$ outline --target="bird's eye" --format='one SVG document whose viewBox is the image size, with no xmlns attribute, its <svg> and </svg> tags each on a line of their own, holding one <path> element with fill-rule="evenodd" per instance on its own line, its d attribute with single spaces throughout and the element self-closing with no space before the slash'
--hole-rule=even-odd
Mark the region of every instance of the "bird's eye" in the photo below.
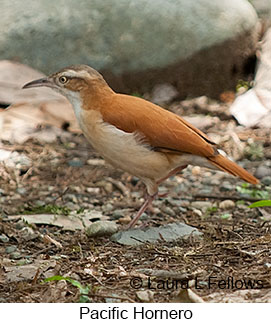
<svg viewBox="0 0 271 323">
<path fill-rule="evenodd" d="M 68 79 L 68 78 L 64 76 L 60 76 L 62 77 L 59 77 L 59 82 L 63 84 L 67 83 Z"/>
</svg>

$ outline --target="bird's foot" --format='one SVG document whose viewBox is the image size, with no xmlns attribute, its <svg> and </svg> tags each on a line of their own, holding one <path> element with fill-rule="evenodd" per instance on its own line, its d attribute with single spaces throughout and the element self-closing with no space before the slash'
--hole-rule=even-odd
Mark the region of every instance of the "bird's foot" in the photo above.
<svg viewBox="0 0 271 323">
<path fill-rule="evenodd" d="M 151 204 L 156 197 L 157 197 L 158 193 L 157 193 L 153 195 L 148 195 L 146 199 L 136 215 L 129 224 L 128 223 L 127 229 L 129 229 L 135 226 L 135 225 L 141 216 L 145 211 Z"/>
</svg>

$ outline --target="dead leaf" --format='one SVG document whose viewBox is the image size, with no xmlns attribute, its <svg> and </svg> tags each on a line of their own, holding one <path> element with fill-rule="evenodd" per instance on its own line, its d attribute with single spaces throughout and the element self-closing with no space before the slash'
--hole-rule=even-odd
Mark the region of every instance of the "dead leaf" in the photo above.
<svg viewBox="0 0 271 323">
<path fill-rule="evenodd" d="M 21 219 L 30 224 L 45 224 L 60 227 L 64 230 L 73 231 L 78 230 L 82 230 L 91 223 L 91 220 L 95 219 L 107 220 L 109 217 L 105 216 L 100 212 L 94 210 L 86 214 L 67 215 L 49 214 L 42 214 L 20 215 L 11 215 L 7 217 L 7 220 L 16 220 Z"/>
<path fill-rule="evenodd" d="M 270 118 L 271 120 L 271 88 L 270 84 L 271 70 L 271 28 L 266 32 L 261 45 L 261 51 L 259 56 L 258 54 L 258 66 L 254 82 L 255 86 L 243 94 L 238 96 L 235 100 L 230 108 L 230 112 L 237 120 L 241 124 L 247 127 L 251 127 L 256 125 L 260 127 L 271 127 Z"/>
<path fill-rule="evenodd" d="M 38 71 L 36 71 L 27 66 L 21 64 L 8 61 L 0 61 L 0 103 L 7 105 L 11 104 L 9 108 L 1 111 L 0 116 L 0 139 L 12 142 L 23 143 L 34 136 L 37 140 L 37 133 L 42 126 L 51 126 L 68 129 L 73 132 L 81 132 L 77 122 L 71 105 L 66 98 L 48 88 L 28 89 L 21 89 L 24 84 L 32 80 L 45 76 Z M 43 133 L 43 140 L 51 142 L 56 139 L 55 134 L 52 138 L 52 129 L 46 134 Z M 48 135 L 51 139 L 47 139 Z"/>
<path fill-rule="evenodd" d="M 40 275 L 45 272 L 49 269 L 54 268 L 56 265 L 56 261 L 52 259 L 46 260 L 39 259 L 35 259 L 35 261 L 31 264 L 16 266 L 4 266 L 4 269 L 6 273 L 5 278 L 7 282 L 16 282 L 28 280 L 33 280 L 36 275 L 37 271 L 39 271 Z"/>
</svg>

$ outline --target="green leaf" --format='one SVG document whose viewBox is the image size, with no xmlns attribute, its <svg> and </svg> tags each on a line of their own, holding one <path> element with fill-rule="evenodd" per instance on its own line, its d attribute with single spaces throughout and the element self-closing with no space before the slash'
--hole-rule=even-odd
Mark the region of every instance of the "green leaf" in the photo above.
<svg viewBox="0 0 271 323">
<path fill-rule="evenodd" d="M 271 206 L 271 200 L 263 200 L 255 202 L 250 205 L 249 204 L 249 208 L 262 207 Z"/>
<path fill-rule="evenodd" d="M 241 195 L 244 195 L 257 198 L 260 199 L 269 199 L 271 195 L 270 196 L 270 192 L 266 190 L 262 190 L 254 188 L 248 188 L 247 184 L 245 182 L 245 186 L 243 183 L 242 186 L 237 186 L 236 189 Z"/>
<path fill-rule="evenodd" d="M 44 282 L 52 281 L 56 281 L 65 280 L 71 283 L 71 284 L 79 289 L 80 294 L 87 295 L 89 292 L 90 288 L 87 286 L 82 286 L 80 282 L 69 277 L 59 276 L 61 275 L 57 275 L 45 279 Z"/>
</svg>

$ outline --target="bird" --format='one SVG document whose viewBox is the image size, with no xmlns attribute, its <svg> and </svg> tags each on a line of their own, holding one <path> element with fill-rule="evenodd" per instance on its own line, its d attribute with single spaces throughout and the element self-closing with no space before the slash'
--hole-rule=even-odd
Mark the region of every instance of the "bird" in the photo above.
<svg viewBox="0 0 271 323">
<path fill-rule="evenodd" d="M 93 68 L 87 65 L 71 65 L 47 77 L 32 81 L 24 85 L 24 89 L 47 86 L 65 96 L 70 102 L 73 107 L 75 115 L 85 137 L 97 152 L 108 162 L 115 167 L 129 173 L 138 178 L 146 185 L 146 196 L 145 201 L 129 224 L 128 228 L 134 227 L 140 217 L 158 195 L 158 186 L 168 178 L 177 174 L 189 165 L 204 167 L 215 170 L 226 172 L 252 184 L 259 184 L 258 179 L 224 155 L 218 146 L 201 131 L 180 116 L 142 98 L 115 92 L 107 83 L 101 74 Z"/>
</svg>

